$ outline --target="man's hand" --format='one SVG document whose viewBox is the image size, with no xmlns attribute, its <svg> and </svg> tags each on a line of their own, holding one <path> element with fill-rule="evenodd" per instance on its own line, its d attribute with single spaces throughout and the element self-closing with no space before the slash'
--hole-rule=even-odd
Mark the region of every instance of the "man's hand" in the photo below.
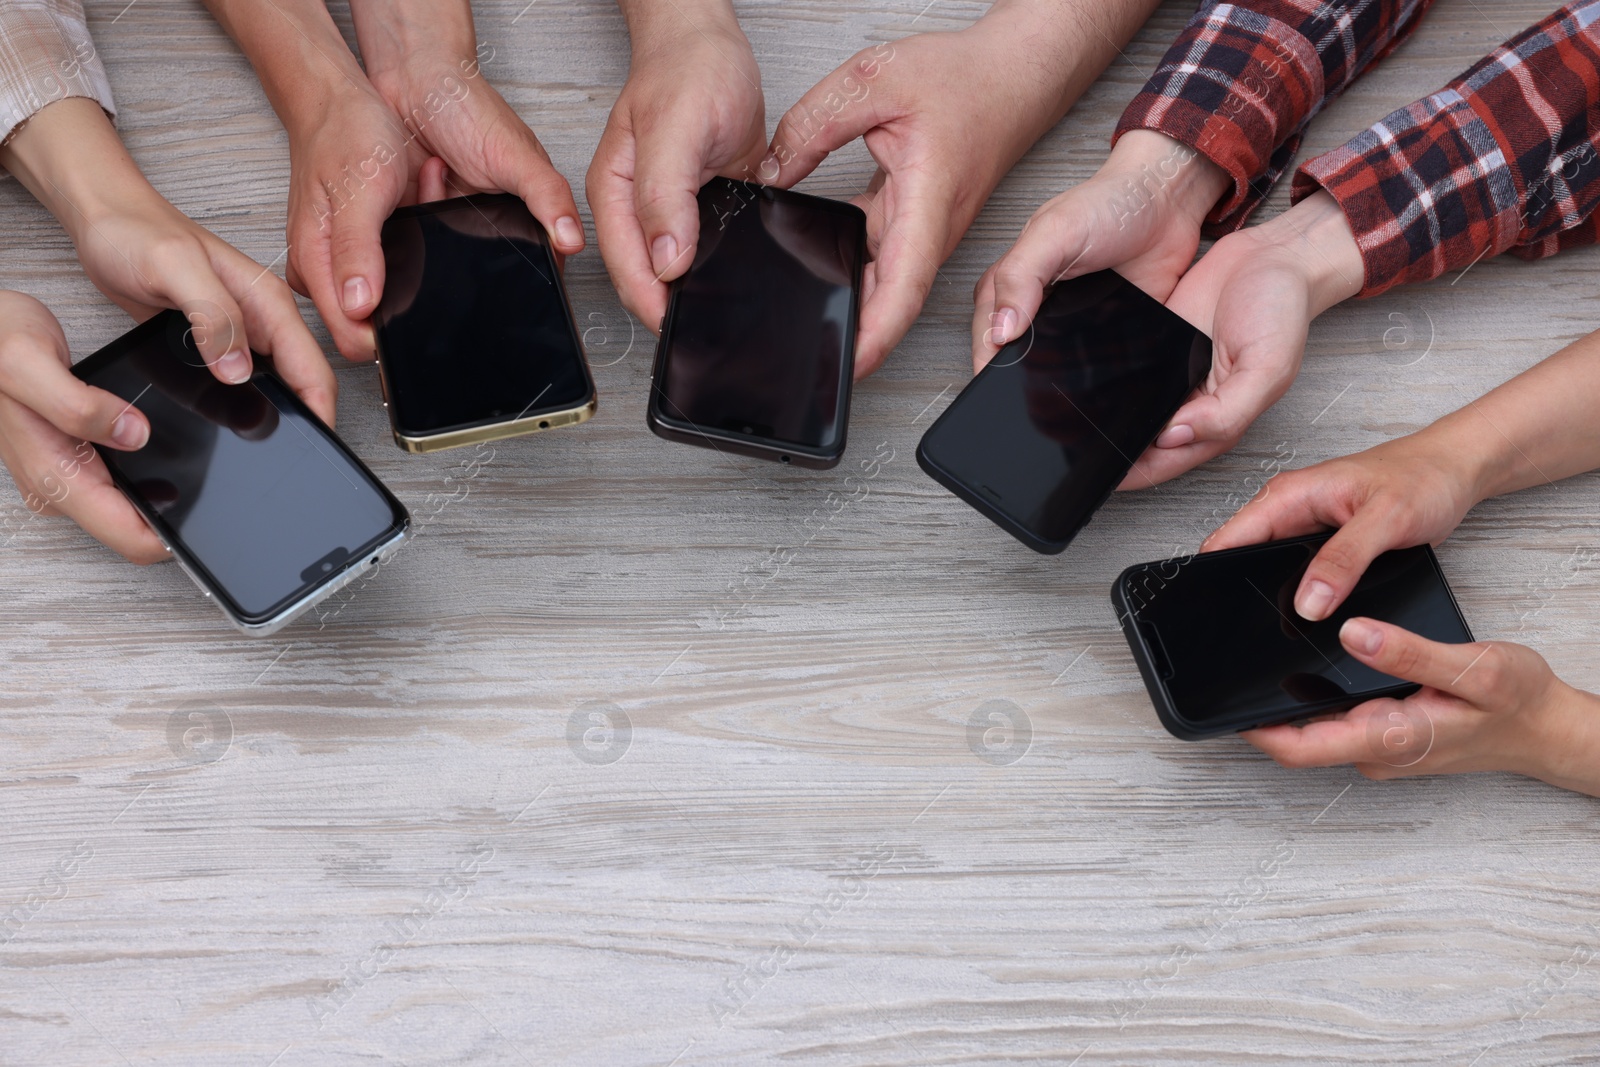
<svg viewBox="0 0 1600 1067">
<path fill-rule="evenodd" d="M 1537 652 L 1519 645 L 1492 641 L 1455 645 L 1432 642 L 1390 624 L 1359 618 L 1344 623 L 1341 644 L 1363 663 L 1383 672 L 1424 686 L 1405 700 L 1375 699 L 1339 715 L 1301 725 L 1281 725 L 1244 732 L 1241 736 L 1286 767 L 1316 767 L 1352 763 L 1367 777 L 1385 779 L 1412 775 L 1504 770 L 1529 775 L 1568 788 L 1600 796 L 1600 700 L 1560 682 Z"/>
<path fill-rule="evenodd" d="M 1320 191 L 1269 222 L 1224 236 L 1183 276 L 1166 304 L 1213 339 L 1213 368 L 1202 386 L 1177 412 L 1152 447 L 1141 456 L 1120 489 L 1143 488 L 1170 479 L 1232 448 L 1260 415 L 1287 391 L 1299 370 L 1311 321 L 1326 309 L 1360 291 L 1364 267 L 1353 235 L 1335 200 Z"/>
<path fill-rule="evenodd" d="M 969 28 L 956 32 L 925 33 L 862 50 L 811 89 L 781 120 L 759 172 L 761 180 L 787 189 L 810 174 L 829 154 L 861 136 L 878 170 L 856 202 L 867 212 L 870 262 L 865 270 L 856 378 L 872 373 L 914 324 L 943 264 L 1007 172 L 1046 130 L 1055 124 L 1115 53 L 1115 40 L 1125 41 L 1154 5 L 1140 1 L 1096 5 L 999 3 Z"/>
<path fill-rule="evenodd" d="M 685 2 L 682 7 L 624 3 L 634 44 L 629 78 L 616 102 L 587 175 L 587 192 L 605 265 L 625 307 L 650 329 L 657 332 L 666 310 L 669 284 L 692 265 L 699 236 L 698 189 L 717 174 L 750 181 L 760 180 L 756 168 L 765 150 L 764 104 L 758 67 L 747 41 L 726 3 Z"/>
<path fill-rule="evenodd" d="M 1230 178 L 1222 169 L 1191 148 L 1155 131 L 1131 130 L 1120 139 L 1096 175 L 1050 200 L 1033 215 L 1010 250 L 981 277 L 976 290 L 972 335 L 974 371 L 988 364 L 1000 347 L 1025 333 L 1051 284 L 1111 267 L 1157 300 L 1165 302 L 1195 258 L 1205 214 L 1225 192 Z"/>
</svg>

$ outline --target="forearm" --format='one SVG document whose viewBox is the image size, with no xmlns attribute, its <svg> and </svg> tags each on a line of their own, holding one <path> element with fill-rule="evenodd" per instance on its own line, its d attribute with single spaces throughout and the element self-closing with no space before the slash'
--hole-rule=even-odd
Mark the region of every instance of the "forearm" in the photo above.
<svg viewBox="0 0 1600 1067">
<path fill-rule="evenodd" d="M 1159 5 L 1159 0 L 996 0 L 977 25 L 993 27 L 1015 44 L 1027 43 L 1014 49 L 1015 63 L 1028 68 L 1052 90 L 1054 107 L 1042 125 L 1053 126 L 1111 63 Z"/>
<path fill-rule="evenodd" d="M 1518 756 L 1508 769 L 1531 776 L 1560 787 L 1594 796 L 1600 796 L 1600 696 L 1576 689 L 1556 679 L 1548 704 L 1529 734 L 1528 751 Z"/>
<path fill-rule="evenodd" d="M 1155 129 L 1197 149 L 1233 177 L 1232 193 L 1209 215 L 1209 231 L 1216 236 L 1239 228 L 1260 204 L 1297 151 L 1309 118 L 1412 32 L 1433 0 L 1330 0 L 1316 5 L 1295 0 L 1249 0 L 1240 3 L 1202 5 L 1158 64 L 1154 73 L 1120 118 L 1114 139 L 1133 129 Z"/>
<path fill-rule="evenodd" d="M 321 0 L 274 0 L 269 4 L 254 0 L 204 0 L 207 6 L 250 60 L 277 115 L 291 132 L 298 124 L 318 122 L 341 94 L 363 83 L 365 76 Z"/>
<path fill-rule="evenodd" d="M 0 150 L 0 165 L 13 174 L 56 217 L 74 240 L 105 213 L 160 198 L 132 159 L 98 102 L 85 98 L 70 98 L 52 103 L 40 111 Z"/>
<path fill-rule="evenodd" d="M 402 72 L 409 57 L 431 54 L 456 60 L 474 56 L 478 50 L 470 0 L 351 0 L 350 7 L 362 60 L 368 76 L 375 81 Z"/>
<path fill-rule="evenodd" d="M 1466 463 L 1465 476 L 1477 500 L 1564 478 L 1600 467 L 1600 422 L 1594 418 L 1595 397 L 1600 397 L 1600 332 L 1576 342 L 1416 435 Z"/>
<path fill-rule="evenodd" d="M 659 44 L 687 33 L 698 34 L 713 30 L 724 32 L 731 29 L 740 34 L 732 0 L 618 0 L 618 5 L 627 23 L 635 57 Z"/>
</svg>

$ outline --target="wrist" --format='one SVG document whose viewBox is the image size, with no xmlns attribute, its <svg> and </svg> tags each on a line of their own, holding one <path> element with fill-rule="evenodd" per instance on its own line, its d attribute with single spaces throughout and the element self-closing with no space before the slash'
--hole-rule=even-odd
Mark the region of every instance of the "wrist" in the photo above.
<svg viewBox="0 0 1600 1067">
<path fill-rule="evenodd" d="M 1505 769 L 1531 776 L 1560 787 L 1593 795 L 1600 795 L 1600 697 L 1568 685 L 1552 675 L 1548 694 L 1537 706 L 1526 730 L 1518 732 L 1525 737 Z"/>
<path fill-rule="evenodd" d="M 682 41 L 700 42 L 707 35 L 720 35 L 745 40 L 730 0 L 675 0 L 669 4 L 656 0 L 619 0 L 629 30 L 632 52 L 635 60 L 662 49 L 669 49 Z"/>
<path fill-rule="evenodd" d="M 1162 200 L 1183 223 L 1198 231 L 1206 216 L 1232 185 L 1226 171 L 1193 148 L 1163 133 L 1145 128 L 1126 131 L 1117 141 L 1103 169 L 1109 175 L 1132 181 L 1142 189 L 1153 184 L 1162 191 Z"/>
<path fill-rule="evenodd" d="M 375 84 L 382 80 L 405 81 L 410 73 L 438 69 L 440 65 L 456 69 L 466 62 L 476 74 L 478 47 L 470 4 L 463 0 L 352 0 L 351 11 L 365 73 Z"/>
<path fill-rule="evenodd" d="M 105 217 L 151 201 L 164 202 L 132 160 L 99 104 L 84 98 L 71 98 L 51 103 L 34 115 L 0 153 L 0 160 L 59 221 L 80 248 L 82 234 Z"/>
<path fill-rule="evenodd" d="M 1338 203 L 1329 193 L 1319 191 L 1257 228 L 1260 237 L 1292 251 L 1304 270 L 1313 318 L 1334 305 L 1361 293 L 1365 277 L 1364 262 L 1350 225 Z"/>
</svg>

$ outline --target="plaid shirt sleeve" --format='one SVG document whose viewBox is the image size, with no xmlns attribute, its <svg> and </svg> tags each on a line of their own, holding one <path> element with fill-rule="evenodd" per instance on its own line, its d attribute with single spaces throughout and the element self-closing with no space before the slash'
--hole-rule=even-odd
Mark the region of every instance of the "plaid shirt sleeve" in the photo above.
<svg viewBox="0 0 1600 1067">
<path fill-rule="evenodd" d="M 72 97 L 87 97 L 96 100 L 108 114 L 114 114 L 114 105 L 105 72 L 90 39 L 81 0 L 0 0 L 0 146 L 7 142 L 36 113 L 51 102 Z"/>
<path fill-rule="evenodd" d="M 1233 192 L 1216 206 L 1206 220 L 1205 234 L 1215 236 L 1238 229 L 1263 199 L 1294 157 L 1309 119 L 1412 32 L 1434 0 L 1245 0 L 1233 4 L 1208 0 L 1192 18 L 1118 122 L 1112 143 L 1129 129 L 1154 129 L 1195 149 L 1233 176 Z"/>
<path fill-rule="evenodd" d="M 1308 161 L 1294 177 L 1296 200 L 1323 187 L 1339 201 L 1361 249 L 1365 272 L 1362 295 L 1374 295 L 1396 284 L 1427 280 L 1509 249 L 1527 260 L 1551 255 L 1563 248 L 1600 241 L 1594 216 L 1600 189 L 1600 0 L 1568 4 L 1506 43 L 1439 92 L 1395 112 L 1339 148 Z"/>
</svg>

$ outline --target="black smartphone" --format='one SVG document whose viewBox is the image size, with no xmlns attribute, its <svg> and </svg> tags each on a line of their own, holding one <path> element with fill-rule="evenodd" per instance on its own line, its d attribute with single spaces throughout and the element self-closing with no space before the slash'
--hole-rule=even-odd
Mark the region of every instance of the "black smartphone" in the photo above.
<svg viewBox="0 0 1600 1067">
<path fill-rule="evenodd" d="M 1029 329 L 995 355 L 931 426 L 918 445 L 917 460 L 925 472 L 1027 546 L 1041 553 L 1060 553 L 1108 497 L 1211 368 L 1211 342 L 1204 334 L 1110 269 L 1055 284 L 1047 293 Z"/>
<path fill-rule="evenodd" d="M 846 203 L 719 177 L 698 192 L 700 235 L 694 262 L 673 285 L 656 352 L 647 422 L 653 432 L 667 439 L 818 469 L 836 466 L 844 451 L 855 354 L 859 296 L 866 243 L 866 219 L 861 209 Z"/>
<path fill-rule="evenodd" d="M 145 518 L 181 566 L 239 628 L 255 635 L 268 634 L 371 568 L 406 536 L 410 519 L 402 504 L 275 374 L 261 369 L 244 385 L 224 385 L 206 368 L 182 314 L 166 310 L 72 367 L 76 376 L 122 398 L 145 414 L 151 428 L 148 444 L 133 453 L 96 447 L 114 482 Z"/>
<path fill-rule="evenodd" d="M 373 322 L 382 386 L 396 444 L 409 452 L 423 452 L 532 433 L 585 421 L 596 411 L 596 393 L 552 246 L 544 229 L 519 198 L 508 194 L 481 194 L 399 208 L 384 224 L 381 237 L 387 276 Z"/>
<path fill-rule="evenodd" d="M 1326 620 L 1311 623 L 1297 615 L 1292 602 L 1308 564 L 1331 534 L 1316 535 L 1131 566 L 1114 583 L 1111 596 L 1125 636 L 1162 723 L 1176 737 L 1193 740 L 1345 710 L 1374 698 L 1407 696 L 1421 688 L 1363 665 L 1343 648 L 1338 635 L 1343 622 L 1358 615 L 1391 623 L 1441 643 L 1465 643 L 1474 640 L 1431 548 L 1426 545 L 1384 553 L 1373 562 L 1345 602 Z"/>
</svg>

